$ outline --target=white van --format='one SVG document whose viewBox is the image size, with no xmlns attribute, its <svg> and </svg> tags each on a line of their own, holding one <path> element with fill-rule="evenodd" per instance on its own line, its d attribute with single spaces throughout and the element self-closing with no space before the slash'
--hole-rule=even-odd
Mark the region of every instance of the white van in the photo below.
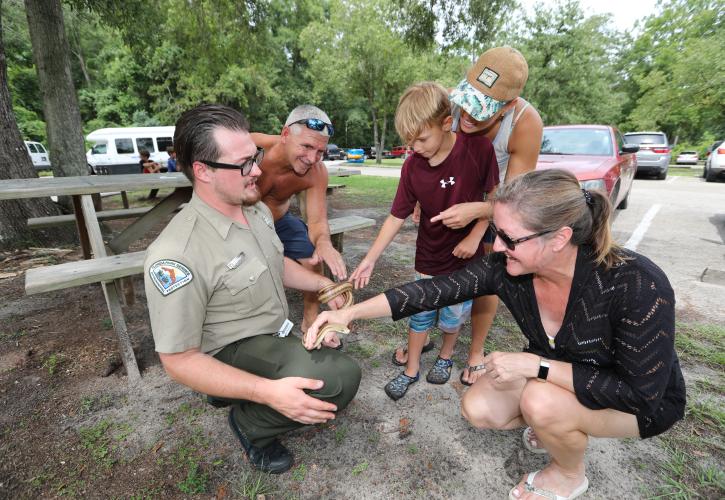
<svg viewBox="0 0 725 500">
<path fill-rule="evenodd" d="M 173 145 L 174 126 L 166 126 L 162 127 L 141 127 L 107 128 L 95 130 L 86 137 L 87 141 L 93 144 L 91 148 L 87 153 L 87 161 L 96 174 L 118 174 L 141 173 L 139 165 L 140 158 L 139 151 L 145 149 L 149 151 L 151 159 L 164 165 L 168 159 L 167 147 Z"/>
<path fill-rule="evenodd" d="M 50 170 L 51 166 L 48 153 L 43 144 L 38 142 L 24 141 L 27 150 L 36 171 L 43 170 Z"/>
</svg>

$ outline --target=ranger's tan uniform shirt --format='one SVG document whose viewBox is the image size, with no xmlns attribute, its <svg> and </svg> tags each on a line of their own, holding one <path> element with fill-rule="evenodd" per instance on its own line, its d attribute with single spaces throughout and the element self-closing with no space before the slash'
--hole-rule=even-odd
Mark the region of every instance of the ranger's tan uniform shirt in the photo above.
<svg viewBox="0 0 725 500">
<path fill-rule="evenodd" d="M 276 333 L 289 315 L 282 280 L 284 265 L 282 244 L 275 232 L 272 215 L 267 206 L 260 202 L 243 210 L 248 223 L 248 227 L 225 216 L 209 206 L 194 194 L 186 207 L 174 217 L 148 250 L 144 265 L 145 288 L 156 351 L 163 353 L 178 353 L 194 348 L 213 355 L 227 345 L 240 339 L 262 334 Z"/>
</svg>

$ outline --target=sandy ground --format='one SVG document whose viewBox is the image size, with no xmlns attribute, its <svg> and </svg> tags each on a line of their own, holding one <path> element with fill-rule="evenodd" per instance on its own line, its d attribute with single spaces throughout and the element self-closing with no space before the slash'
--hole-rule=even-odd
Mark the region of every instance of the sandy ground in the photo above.
<svg viewBox="0 0 725 500">
<path fill-rule="evenodd" d="M 450 382 L 439 387 L 420 381 L 398 402 L 391 401 L 381 389 L 400 369 L 390 364 L 391 351 L 404 340 L 405 325 L 379 321 L 358 324 L 346 343 L 346 351 L 358 360 L 364 372 L 360 390 L 351 406 L 326 426 L 304 428 L 287 436 L 285 442 L 297 457 L 294 472 L 274 477 L 253 474 L 227 424 L 227 410 L 210 407 L 200 395 L 169 381 L 153 352 L 140 277 L 135 284 L 139 301 L 125 310 L 134 342 L 140 349 L 143 385 L 129 391 L 122 369 L 102 377 L 114 360 L 115 340 L 98 286 L 87 286 L 29 297 L 24 295 L 22 274 L 0 280 L 2 330 L 0 340 L 0 430 L 0 498 L 75 496 L 94 498 L 187 497 L 190 486 L 202 483 L 203 497 L 234 498 L 266 493 L 266 498 L 505 498 L 522 473 L 542 468 L 547 460 L 523 449 L 520 431 L 481 431 L 471 428 L 460 415 L 459 402 L 464 389 L 457 379 L 468 349 L 465 337 L 458 343 L 455 357 L 457 364 Z M 642 440 L 591 439 L 586 461 L 591 486 L 586 498 L 643 498 L 651 496 L 660 479 L 656 472 L 663 456 L 661 439 Z M 380 262 L 378 279 L 356 299 L 365 298 L 391 285 L 410 279 L 415 231 L 408 225 Z M 377 232 L 376 227 L 346 235 L 345 254 L 348 263 L 358 262 Z M 489 337 L 501 345 L 520 346 L 523 342 L 505 310 Z M 333 216 L 353 214 L 375 217 L 380 225 L 386 214 L 384 209 L 344 209 L 335 210 Z M 289 294 L 293 320 L 302 314 L 299 294 Z M 24 259 L 5 263 L 0 272 L 22 272 Z M 424 354 L 422 373 L 427 372 L 437 352 Z M 79 258 L 76 252 L 55 259 Z"/>
</svg>

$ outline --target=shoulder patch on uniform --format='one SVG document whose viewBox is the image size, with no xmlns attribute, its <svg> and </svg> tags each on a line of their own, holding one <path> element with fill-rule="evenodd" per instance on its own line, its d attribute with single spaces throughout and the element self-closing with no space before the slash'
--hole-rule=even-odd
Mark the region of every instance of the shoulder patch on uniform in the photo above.
<svg viewBox="0 0 725 500">
<path fill-rule="evenodd" d="M 182 287 L 192 281 L 193 275 L 189 268 L 177 261 L 165 259 L 153 263 L 149 269 L 149 274 L 151 279 L 158 290 L 165 296 Z"/>
</svg>

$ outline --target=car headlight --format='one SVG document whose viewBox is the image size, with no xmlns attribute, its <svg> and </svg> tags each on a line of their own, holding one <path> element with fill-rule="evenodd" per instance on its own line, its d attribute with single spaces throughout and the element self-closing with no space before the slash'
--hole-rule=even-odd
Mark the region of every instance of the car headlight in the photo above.
<svg viewBox="0 0 725 500">
<path fill-rule="evenodd" d="M 588 190 L 600 190 L 605 193 L 607 192 L 606 187 L 605 181 L 602 179 L 594 179 L 592 180 L 580 181 L 581 188 Z"/>
</svg>

